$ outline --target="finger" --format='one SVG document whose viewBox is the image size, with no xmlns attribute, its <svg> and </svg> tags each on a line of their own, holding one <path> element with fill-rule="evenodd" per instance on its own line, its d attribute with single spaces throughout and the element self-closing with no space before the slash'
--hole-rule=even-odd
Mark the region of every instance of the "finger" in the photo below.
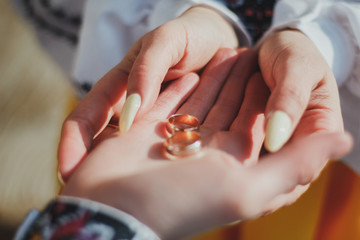
<svg viewBox="0 0 360 240">
<path fill-rule="evenodd" d="M 297 185 L 294 189 L 287 193 L 281 194 L 277 196 L 267 204 L 263 211 L 263 215 L 267 215 L 277 210 L 282 207 L 290 205 L 296 201 L 300 196 L 306 192 L 310 185 L 311 184 L 306 184 L 308 185 Z"/>
<path fill-rule="evenodd" d="M 330 133 L 326 134 L 320 134 L 302 138 L 292 142 L 277 153 L 269 155 L 261 159 L 259 163 L 250 168 L 250 176 L 254 180 L 248 184 L 247 195 L 252 201 L 252 213 L 254 216 L 260 214 L 259 209 L 263 209 L 271 201 L 281 194 L 287 193 L 292 190 L 298 185 L 306 185 L 313 181 L 319 174 L 328 160 L 336 158 L 349 152 L 352 146 L 352 140 L 350 135 L 341 133 Z"/>
<path fill-rule="evenodd" d="M 301 119 L 293 135 L 295 137 L 299 137 L 311 134 L 314 134 L 322 132 L 328 132 L 343 131 L 343 123 L 337 86 L 335 80 L 332 75 L 324 81 L 325 83 L 315 89 L 311 94 L 308 106 Z"/>
<path fill-rule="evenodd" d="M 178 111 L 177 113 L 182 114 L 189 114 L 193 115 L 198 118 L 200 122 L 202 122 L 210 109 L 213 105 L 217 98 L 218 94 L 222 87 L 224 82 L 235 62 L 238 56 L 236 51 L 232 49 L 222 49 L 217 52 L 213 58 L 209 63 L 201 75 L 201 80 L 199 85 L 194 92 Z"/>
<path fill-rule="evenodd" d="M 269 94 L 268 88 L 264 82 L 260 73 L 255 73 L 251 78 L 247 85 L 244 99 L 239 112 L 236 118 L 233 122 L 230 128 L 230 131 L 238 132 L 243 136 L 248 144 L 246 151 L 243 156 L 242 161 L 248 164 L 256 162 L 263 143 L 264 138 L 265 134 L 264 130 L 265 116 L 265 108 Z"/>
<path fill-rule="evenodd" d="M 58 151 L 59 171 L 64 180 L 66 181 L 71 173 L 89 151 L 91 147 L 93 139 L 107 124 L 112 116 L 120 111 L 121 105 L 121 98 L 125 95 L 127 74 L 115 67 L 103 77 L 85 97 L 80 101 L 78 105 L 66 119 L 62 127 L 62 131 Z"/>
<path fill-rule="evenodd" d="M 259 60 L 265 81 L 271 90 L 271 93 L 266 110 L 266 133 L 265 146 L 269 151 L 274 152 L 280 149 L 289 139 L 295 127 L 298 123 L 308 104 L 312 90 L 324 79 L 324 67 L 321 63 L 323 58 L 316 52 L 317 50 L 314 46 L 311 51 L 307 48 L 312 45 L 310 41 L 309 46 L 296 45 L 296 46 L 291 45 L 278 53 L 277 57 L 271 61 L 266 55 L 266 51 L 260 51 Z M 268 67 L 269 63 L 262 63 L 267 60 L 272 64 L 270 71 Z M 301 39 L 298 38 L 295 40 L 304 41 L 305 36 L 300 35 Z"/>
<path fill-rule="evenodd" d="M 256 63 L 256 53 L 249 49 L 241 49 L 239 52 L 239 56 L 228 77 L 217 99 L 215 105 L 211 109 L 206 118 L 203 124 L 203 126 L 210 128 L 214 130 L 224 130 L 228 129 L 233 121 L 239 110 L 243 99 L 245 86 L 252 73 L 255 71 Z"/>
<path fill-rule="evenodd" d="M 162 119 L 167 117 L 171 114 L 175 112 L 179 107 L 190 95 L 194 90 L 198 84 L 200 79 L 198 75 L 194 73 L 190 73 L 172 82 L 160 95 L 156 101 L 153 108 L 152 108 L 151 112 L 147 113 L 146 116 L 147 118 L 158 119 Z"/>
<path fill-rule="evenodd" d="M 108 124 L 94 139 L 91 146 L 91 150 L 95 149 L 97 146 L 99 144 L 109 137 L 110 135 L 114 134 L 114 133 L 119 131 L 119 128 L 117 124 Z"/>
<path fill-rule="evenodd" d="M 174 112 L 191 93 L 199 82 L 199 76 L 194 73 L 190 73 L 168 85 L 166 89 L 161 93 L 150 112 L 144 115 L 142 119 L 158 121 L 160 119 L 166 118 L 169 115 Z M 109 123 L 105 129 L 95 138 L 92 145 L 92 149 L 96 147 L 99 143 L 106 139 L 114 133 L 119 131 L 117 125 Z"/>
<path fill-rule="evenodd" d="M 267 117 L 265 146 L 268 151 L 275 152 L 279 150 L 289 139 L 295 127 L 305 110 L 310 97 L 311 88 L 299 85 L 295 86 L 292 82 L 286 81 L 280 81 L 281 82 L 276 88 L 272 90 L 267 106 L 266 115 Z M 288 79 L 294 79 L 294 77 L 289 76 Z"/>
<path fill-rule="evenodd" d="M 255 73 L 251 78 L 246 88 L 245 96 L 240 110 L 238 113 L 236 118 L 231 125 L 230 130 L 235 131 L 247 133 L 253 126 L 256 117 L 259 115 L 264 116 L 266 104 L 269 96 L 269 90 L 264 82 L 262 77 L 260 73 Z"/>
<path fill-rule="evenodd" d="M 155 102 L 158 96 L 162 82 L 169 69 L 179 61 L 185 53 L 186 39 L 182 41 L 178 37 L 174 40 L 167 35 L 174 32 L 173 28 L 169 30 L 168 24 L 166 24 L 146 35 L 132 48 L 119 65 L 123 69 L 129 72 L 127 100 L 120 118 L 120 130 L 124 133 L 129 130 L 137 114 L 140 116 L 149 110 Z M 179 36 L 186 36 L 186 34 L 179 34 Z M 183 28 L 179 28 L 181 32 Z"/>
</svg>

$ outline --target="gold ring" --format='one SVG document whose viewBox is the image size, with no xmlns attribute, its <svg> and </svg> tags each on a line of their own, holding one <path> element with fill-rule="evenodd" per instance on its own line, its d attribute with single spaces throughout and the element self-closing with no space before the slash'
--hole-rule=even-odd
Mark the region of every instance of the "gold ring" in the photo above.
<svg viewBox="0 0 360 240">
<path fill-rule="evenodd" d="M 198 131 L 199 129 L 199 120 L 194 116 L 186 114 L 174 114 L 168 118 L 166 126 L 168 133 L 173 134 L 177 132 L 186 131 Z"/>
<path fill-rule="evenodd" d="M 202 143 L 200 134 L 199 132 L 191 131 L 178 131 L 180 132 L 175 132 L 171 137 L 167 138 L 164 144 L 167 153 L 173 156 L 180 157 L 191 155 L 197 153 L 201 150 Z"/>
</svg>

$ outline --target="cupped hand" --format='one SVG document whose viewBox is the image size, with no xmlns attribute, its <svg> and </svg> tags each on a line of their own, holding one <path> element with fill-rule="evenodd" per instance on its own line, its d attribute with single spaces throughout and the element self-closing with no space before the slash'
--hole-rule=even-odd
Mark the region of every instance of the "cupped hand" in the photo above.
<svg viewBox="0 0 360 240">
<path fill-rule="evenodd" d="M 158 96 L 161 84 L 165 80 L 181 78 L 187 73 L 201 69 L 206 65 L 219 49 L 224 47 L 235 48 L 237 44 L 237 39 L 232 28 L 220 14 L 210 8 L 199 6 L 190 9 L 178 18 L 163 25 L 141 38 L 129 51 L 122 61 L 104 76 L 85 97 L 72 112 L 64 122 L 58 151 L 59 169 L 61 175 L 65 181 L 77 165 L 86 155 L 93 144 L 93 140 L 104 128 L 113 117 L 117 121 L 123 109 L 126 94 L 132 96 L 123 111 L 122 128 L 126 130 L 130 127 L 140 105 L 139 117 L 151 108 Z"/>
<path fill-rule="evenodd" d="M 270 88 L 271 94 L 266 109 L 266 116 L 267 120 L 265 145 L 268 150 L 273 151 L 279 150 L 288 140 L 291 136 L 296 137 L 322 132 L 343 131 L 343 124 L 340 107 L 337 85 L 334 77 L 330 68 L 316 47 L 309 38 L 299 31 L 293 30 L 285 30 L 276 33 L 266 39 L 260 48 L 259 55 L 259 64 L 265 83 Z"/>
<path fill-rule="evenodd" d="M 263 157 L 258 163 L 258 157 L 264 135 L 262 128 L 264 121 L 264 112 L 268 93 L 260 74 L 253 74 L 252 70 L 240 75 L 238 64 L 245 64 L 242 55 L 253 55 L 251 51 L 240 51 L 239 58 L 236 52 L 229 50 L 219 51 L 201 76 L 202 80 L 194 93 L 188 98 L 189 90 L 198 83 L 196 74 L 187 74 L 180 80 L 172 82 L 160 95 L 153 108 L 140 119 L 135 122 L 133 127 L 127 134 L 120 134 L 116 129 L 108 128 L 102 132 L 102 139 L 76 170 L 65 187 L 63 194 L 87 198 L 104 203 L 129 213 L 150 227 L 163 239 L 179 239 L 232 221 L 252 219 L 272 211 L 295 200 L 302 193 L 301 185 L 306 185 L 316 177 L 328 159 L 347 152 L 351 144 L 349 138 L 340 133 L 336 134 L 323 134 L 299 138 L 277 153 Z M 174 160 L 165 159 L 163 152 L 163 144 L 165 137 L 165 119 L 181 105 L 177 113 L 187 113 L 196 115 L 202 123 L 201 129 L 204 146 L 200 154 Z M 220 62 L 229 68 L 229 75 L 219 71 Z M 242 85 L 246 90 L 235 93 Z M 215 86 L 206 92 L 204 86 Z M 263 88 L 258 96 L 254 93 Z"/>
<path fill-rule="evenodd" d="M 238 44 L 236 35 L 231 25 L 215 10 L 202 5 L 191 8 L 178 18 L 164 24 L 158 28 L 142 37 L 130 50 L 118 66 L 120 70 L 128 74 L 127 99 L 120 118 L 120 131 L 124 132 L 128 131 L 131 126 L 135 116 L 140 117 L 152 107 L 156 100 L 159 93 L 162 82 L 171 79 L 176 79 L 192 71 L 197 71 L 203 68 L 212 58 L 220 48 L 236 48 Z"/>
</svg>

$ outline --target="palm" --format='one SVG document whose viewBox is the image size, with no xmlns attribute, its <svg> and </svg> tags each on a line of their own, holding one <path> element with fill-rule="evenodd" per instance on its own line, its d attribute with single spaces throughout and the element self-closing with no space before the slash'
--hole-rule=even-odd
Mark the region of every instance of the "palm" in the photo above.
<svg viewBox="0 0 360 240">
<path fill-rule="evenodd" d="M 255 54 L 248 50 L 242 50 L 239 60 L 232 50 L 227 50 L 219 53 L 212 61 L 202 75 L 201 83 L 194 92 L 180 108 L 175 113 L 185 113 L 195 115 L 202 122 L 201 133 L 205 153 L 209 151 L 215 154 L 225 154 L 241 163 L 255 161 L 258 157 L 264 135 L 263 129 L 264 119 L 264 109 L 268 94 L 268 91 L 259 74 L 253 76 L 246 87 L 255 65 Z M 190 80 L 182 79 L 171 84 L 160 96 L 152 111 L 137 122 L 131 130 L 131 134 L 120 134 L 116 129 L 108 128 L 95 140 L 94 148 L 98 149 L 97 142 L 102 145 L 99 150 L 93 151 L 87 159 L 87 163 L 99 157 L 105 160 L 91 164 L 111 166 L 119 166 L 124 172 L 128 168 L 148 166 L 146 164 L 159 164 L 160 160 L 164 160 L 163 145 L 166 136 L 165 131 L 165 120 L 179 104 L 179 99 L 183 98 L 179 93 L 175 93 L 181 84 L 190 89 Z M 231 74 L 228 74 L 237 60 L 236 66 Z M 246 93 L 246 97 L 241 97 L 245 92 L 238 90 L 246 88 Z M 222 71 L 218 71 L 218 66 L 221 62 Z M 199 98 L 203 101 L 194 104 Z M 111 156 L 107 157 L 107 152 L 111 152 Z M 240 70 L 243 74 L 238 78 Z M 128 163 L 121 164 L 123 160 Z M 181 90 L 185 92 L 183 86 Z M 260 94 L 260 98 L 255 92 Z M 206 91 L 206 100 L 204 95 Z"/>
<path fill-rule="evenodd" d="M 297 184 L 306 184 L 317 175 L 331 153 L 345 152 L 344 148 L 333 148 L 334 145 L 341 146 L 341 141 L 333 136 L 322 136 L 318 139 L 305 139 L 289 145 L 283 152 L 265 157 L 257 164 L 252 164 L 257 160 L 264 136 L 263 129 L 265 104 L 268 96 L 268 91 L 260 75 L 255 73 L 247 84 L 252 71 L 248 61 L 243 62 L 241 56 L 249 57 L 250 52 L 241 52 L 239 59 L 233 58 L 232 51 L 221 51 L 214 59 L 203 73 L 201 83 L 188 99 L 187 95 L 197 83 L 196 75 L 191 74 L 169 85 L 159 97 L 153 109 L 140 120 L 136 121 L 128 134 L 120 134 L 115 128 L 106 128 L 98 138 L 101 139 L 82 163 L 74 172 L 64 189 L 63 194 L 88 198 L 126 211 L 153 229 L 161 238 L 176 239 L 216 226 L 233 221 L 254 218 L 292 202 L 305 190 Z M 177 113 L 189 113 L 197 116 L 202 123 L 201 129 L 204 146 L 200 154 L 174 161 L 166 159 L 162 153 L 165 136 L 164 131 L 164 120 L 177 109 Z M 236 65 L 230 75 L 227 74 L 237 59 Z M 223 71 L 218 71 L 217 65 L 221 62 Z M 248 69 L 239 76 L 238 69 Z M 239 89 L 244 89 L 246 84 L 246 92 L 238 93 Z M 306 153 L 302 152 L 304 148 L 309 149 Z M 226 84 L 222 82 L 228 77 Z M 181 105 L 184 99 L 188 100 Z"/>
</svg>

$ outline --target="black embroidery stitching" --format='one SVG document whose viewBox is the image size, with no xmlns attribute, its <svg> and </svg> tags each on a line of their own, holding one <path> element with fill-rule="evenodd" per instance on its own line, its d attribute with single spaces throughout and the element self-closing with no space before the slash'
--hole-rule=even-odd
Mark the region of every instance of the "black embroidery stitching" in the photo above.
<svg viewBox="0 0 360 240">
<path fill-rule="evenodd" d="M 32 4 L 32 0 L 23 0 L 24 6 L 25 6 L 25 10 L 29 17 L 33 19 L 34 23 L 39 27 L 43 29 L 47 30 L 56 36 L 63 37 L 68 40 L 73 44 L 76 45 L 78 41 L 78 36 L 75 34 L 65 30 L 57 26 L 52 25 L 43 18 L 41 16 L 37 15 Z M 48 0 L 41 0 L 40 2 L 43 7 L 49 10 L 49 12 L 54 18 L 65 21 L 74 26 L 77 27 L 81 26 L 81 16 L 74 16 L 70 17 L 65 15 L 64 11 L 57 9 L 51 9 L 50 5 Z"/>
<path fill-rule="evenodd" d="M 243 21 L 245 26 L 249 33 L 252 37 L 253 41 L 255 42 L 260 39 L 263 33 L 270 27 L 272 18 L 272 14 L 273 8 L 277 0 L 227 0 L 227 7 L 231 10 Z M 253 11 L 253 15 L 248 15 L 246 11 Z"/>
</svg>

